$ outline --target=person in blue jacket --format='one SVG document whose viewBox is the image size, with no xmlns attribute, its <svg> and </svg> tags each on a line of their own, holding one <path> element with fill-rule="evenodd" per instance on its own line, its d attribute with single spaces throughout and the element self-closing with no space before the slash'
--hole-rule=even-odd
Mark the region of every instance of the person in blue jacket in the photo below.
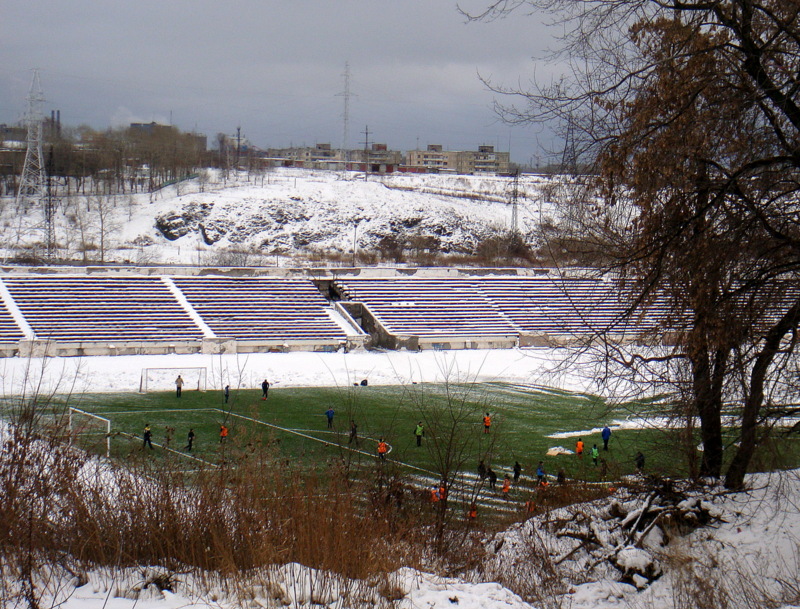
<svg viewBox="0 0 800 609">
<path fill-rule="evenodd" d="M 602 430 L 601 435 L 603 442 L 603 448 L 606 452 L 608 449 L 608 444 L 611 436 L 611 432 L 610 428 L 606 425 Z"/>
</svg>

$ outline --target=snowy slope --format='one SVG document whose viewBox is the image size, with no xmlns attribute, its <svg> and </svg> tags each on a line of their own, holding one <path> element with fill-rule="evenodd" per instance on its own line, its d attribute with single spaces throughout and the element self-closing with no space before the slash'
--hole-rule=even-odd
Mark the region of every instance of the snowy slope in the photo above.
<svg viewBox="0 0 800 609">
<path fill-rule="evenodd" d="M 102 223 L 98 197 L 62 193 L 60 206 L 55 218 L 55 233 L 59 247 L 58 256 L 75 260 L 99 261 L 102 232 L 105 260 L 141 264 L 221 264 L 227 261 L 235 265 L 272 264 L 290 265 L 287 256 L 298 264 L 316 252 L 352 254 L 354 241 L 358 252 L 374 249 L 383 236 L 435 239 L 441 252 L 472 253 L 483 239 L 511 228 L 510 178 L 496 177 L 414 175 L 365 176 L 357 174 L 277 168 L 261 174 L 228 174 L 206 169 L 200 177 L 175 184 L 152 193 L 114 195 L 104 200 Z M 44 233 L 40 209 L 19 214 L 9 198 L 0 207 L 0 222 L 16 230 L 8 231 L 0 245 L 12 256 L 15 248 L 41 248 Z M 520 181 L 519 230 L 527 234 L 538 224 L 551 182 L 546 178 L 527 177 Z"/>
</svg>

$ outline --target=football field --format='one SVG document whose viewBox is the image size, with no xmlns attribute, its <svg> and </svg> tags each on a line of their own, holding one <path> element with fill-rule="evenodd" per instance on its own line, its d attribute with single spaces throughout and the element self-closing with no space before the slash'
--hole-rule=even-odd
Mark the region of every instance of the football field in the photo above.
<svg viewBox="0 0 800 609">
<path fill-rule="evenodd" d="M 182 454 L 212 465 L 238 451 L 268 448 L 296 466 L 314 468 L 343 456 L 367 462 L 376 458 L 377 442 L 383 437 L 389 445 L 388 459 L 399 466 L 434 475 L 441 470 L 443 451 L 459 452 L 459 467 L 473 472 L 480 460 L 493 467 L 500 478 L 518 461 L 527 475 L 532 475 L 541 460 L 552 476 L 562 469 L 567 476 L 589 480 L 609 479 L 634 472 L 633 456 L 640 450 L 645 453 L 652 468 L 677 473 L 681 466 L 674 453 L 662 459 L 665 448 L 675 444 L 675 432 L 661 429 L 616 429 L 612 421 L 650 416 L 656 408 L 646 403 L 609 404 L 594 396 L 502 383 L 454 385 L 358 386 L 339 388 L 272 388 L 264 401 L 259 390 L 232 390 L 227 404 L 221 392 L 184 391 L 179 399 L 174 393 L 124 394 L 87 394 L 71 400 L 74 407 L 110 420 L 112 434 L 111 453 L 120 459 L 148 452 L 155 459 Z M 579 436 L 588 446 L 583 460 L 569 454 L 547 455 L 548 450 L 560 446 L 572 451 Z M 596 443 L 601 449 L 601 456 L 606 462 L 606 476 L 593 466 L 587 452 Z M 603 451 L 600 430 L 607 423 L 613 428 L 609 451 Z M 154 450 L 143 447 L 142 435 L 145 424 L 151 427 Z M 97 423 L 76 415 L 74 425 L 94 429 Z M 421 446 L 417 446 L 414 429 L 420 421 L 425 431 Z M 489 433 L 484 432 L 483 417 L 488 412 L 493 420 Z M 196 434 L 191 452 L 186 447 L 190 428 Z M 335 412 L 331 429 L 324 414 L 330 407 Z M 349 441 L 352 422 L 357 426 L 357 441 Z M 228 429 L 227 439 L 220 440 L 221 425 Z M 567 437 L 548 437 L 558 433 Z"/>
</svg>

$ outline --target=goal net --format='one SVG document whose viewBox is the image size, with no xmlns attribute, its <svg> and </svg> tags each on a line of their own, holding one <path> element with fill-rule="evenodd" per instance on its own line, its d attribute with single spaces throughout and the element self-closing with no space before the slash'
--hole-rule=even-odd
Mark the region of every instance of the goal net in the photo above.
<svg viewBox="0 0 800 609">
<path fill-rule="evenodd" d="M 141 393 L 146 393 L 150 391 L 160 391 L 175 390 L 177 377 L 180 376 L 183 381 L 183 390 L 191 390 L 206 391 L 207 381 L 207 367 L 166 368 L 160 367 L 156 368 L 142 368 L 139 391 Z"/>
<path fill-rule="evenodd" d="M 111 420 L 76 408 L 69 407 L 68 423 L 71 442 L 78 441 L 81 447 L 100 452 L 104 449 L 107 459 L 111 455 Z"/>
</svg>

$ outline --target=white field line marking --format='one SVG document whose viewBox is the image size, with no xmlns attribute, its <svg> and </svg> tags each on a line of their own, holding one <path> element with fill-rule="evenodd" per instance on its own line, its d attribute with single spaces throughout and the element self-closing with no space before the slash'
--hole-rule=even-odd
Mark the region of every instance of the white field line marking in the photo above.
<svg viewBox="0 0 800 609">
<path fill-rule="evenodd" d="M 178 412 L 184 413 L 201 412 L 216 412 L 220 410 L 216 408 L 204 408 L 200 409 L 172 409 L 152 410 L 126 411 L 113 411 L 105 412 L 101 414 L 97 413 L 90 413 L 102 416 L 105 414 L 119 415 L 140 414 L 145 415 L 151 413 Z"/>
<path fill-rule="evenodd" d="M 155 442 L 152 442 L 153 445 L 171 453 L 200 462 L 215 468 L 219 467 L 218 465 L 195 456 L 188 453 L 178 451 Z M 126 432 L 116 432 L 116 434 L 136 440 L 143 440 L 142 437 Z"/>
<path fill-rule="evenodd" d="M 224 414 L 236 417 L 273 428 L 284 432 L 293 434 L 324 444 L 330 444 L 330 442 L 326 441 L 299 431 L 282 427 L 250 417 L 219 409 L 215 409 Z M 404 462 L 395 460 L 393 462 L 405 467 L 419 471 L 438 477 L 436 473 Z M 377 459 L 378 458 L 375 454 L 341 445 L 338 447 L 356 453 Z M 359 440 L 363 439 L 372 441 L 376 440 L 365 436 L 362 436 Z M 387 454 L 392 452 L 392 448 L 389 444 L 389 450 Z M 320 432 L 323 433 L 337 433 L 335 432 Z"/>
</svg>

